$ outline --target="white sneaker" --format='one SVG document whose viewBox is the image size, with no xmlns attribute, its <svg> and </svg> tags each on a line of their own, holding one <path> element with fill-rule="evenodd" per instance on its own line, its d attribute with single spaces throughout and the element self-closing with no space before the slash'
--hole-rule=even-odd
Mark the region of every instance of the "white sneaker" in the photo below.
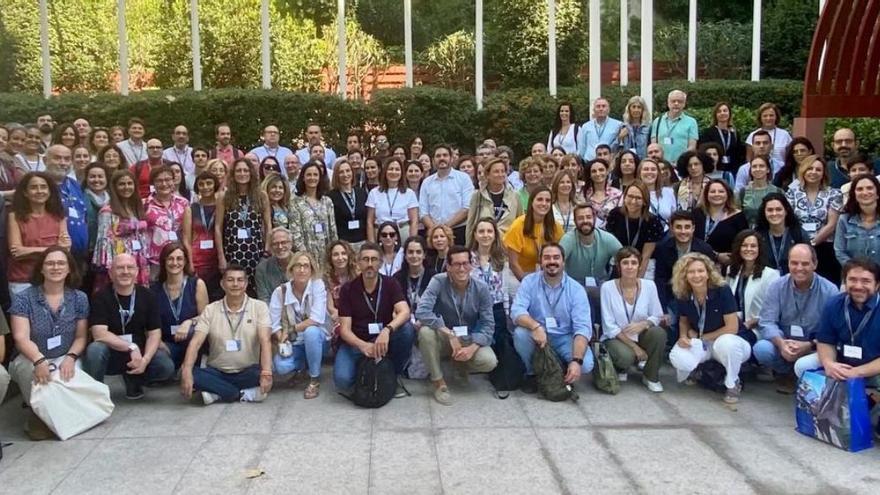
<svg viewBox="0 0 880 495">
<path fill-rule="evenodd" d="M 656 393 L 660 393 L 664 391 L 662 384 L 658 381 L 651 381 L 644 377 L 643 376 L 642 382 L 650 392 Z"/>
<path fill-rule="evenodd" d="M 202 391 L 201 395 L 205 406 L 209 405 L 219 400 L 220 396 L 216 394 Z"/>
<path fill-rule="evenodd" d="M 267 396 L 266 394 L 262 393 L 260 387 L 252 387 L 241 391 L 241 402 L 254 402 L 258 403 L 264 401 Z"/>
<path fill-rule="evenodd" d="M 622 372 L 618 373 L 618 381 L 621 382 L 626 382 L 628 379 L 628 373 L 626 372 Z"/>
</svg>

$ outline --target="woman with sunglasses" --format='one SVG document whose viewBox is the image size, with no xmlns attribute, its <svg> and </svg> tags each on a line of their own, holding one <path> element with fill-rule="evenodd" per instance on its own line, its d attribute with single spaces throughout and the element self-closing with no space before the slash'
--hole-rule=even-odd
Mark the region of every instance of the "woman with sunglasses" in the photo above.
<svg viewBox="0 0 880 495">
<path fill-rule="evenodd" d="M 392 276 L 399 270 L 402 265 L 403 259 L 403 254 L 400 248 L 401 244 L 399 231 L 396 224 L 392 222 L 384 222 L 378 227 L 379 237 L 379 245 L 381 249 L 381 265 L 379 271 L 380 275 Z"/>
</svg>

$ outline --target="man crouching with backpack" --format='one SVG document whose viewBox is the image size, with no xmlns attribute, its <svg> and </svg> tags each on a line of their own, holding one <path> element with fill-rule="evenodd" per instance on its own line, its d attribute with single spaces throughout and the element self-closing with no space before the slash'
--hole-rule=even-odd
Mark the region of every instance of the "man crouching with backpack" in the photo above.
<svg viewBox="0 0 880 495">
<path fill-rule="evenodd" d="M 485 282 L 471 277 L 472 265 L 468 248 L 453 245 L 449 250 L 446 261 L 447 271 L 433 277 L 419 301 L 416 316 L 422 325 L 419 331 L 419 347 L 422 352 L 434 386 L 434 397 L 441 405 L 451 405 L 452 401 L 440 365 L 441 357 L 449 356 L 466 372 L 487 373 L 495 368 L 497 360 L 491 347 L 495 325 L 493 313 L 493 299 Z"/>
<path fill-rule="evenodd" d="M 349 392 L 354 385 L 358 364 L 362 357 L 375 359 L 388 358 L 392 361 L 398 378 L 394 398 L 404 397 L 407 393 L 400 381 L 400 377 L 409 361 L 414 339 L 414 330 L 410 320 L 410 309 L 402 289 L 395 279 L 379 274 L 379 268 L 382 262 L 380 247 L 376 243 L 367 242 L 362 245 L 356 258 L 361 275 L 341 287 L 338 306 L 341 343 L 335 358 L 334 371 L 334 380 L 337 390 L 344 394 Z"/>
<path fill-rule="evenodd" d="M 511 318 L 517 326 L 514 333 L 514 345 L 526 368 L 526 379 L 521 389 L 527 393 L 534 393 L 538 390 L 532 362 L 532 358 L 536 347 L 543 348 L 549 344 L 556 354 L 566 371 L 564 379 L 566 384 L 572 384 L 593 369 L 594 361 L 588 344 L 592 333 L 592 327 L 589 301 L 584 287 L 564 272 L 564 250 L 558 243 L 547 243 L 541 247 L 539 255 L 541 271 L 529 274 L 522 281 L 511 308 Z"/>
</svg>

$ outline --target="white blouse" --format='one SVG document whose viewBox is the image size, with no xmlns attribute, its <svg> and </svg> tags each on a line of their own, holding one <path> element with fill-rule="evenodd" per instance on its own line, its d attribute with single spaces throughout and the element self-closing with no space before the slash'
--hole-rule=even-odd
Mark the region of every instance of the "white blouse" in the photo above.
<svg viewBox="0 0 880 495">
<path fill-rule="evenodd" d="M 744 292 L 744 302 L 745 314 L 737 312 L 742 322 L 759 317 L 767 289 L 772 282 L 781 276 L 778 270 L 764 266 L 760 279 L 751 278 Z M 728 276 L 727 281 L 728 285 L 733 293 L 736 294 L 737 286 L 739 279 L 739 274 L 733 277 Z"/>
<path fill-rule="evenodd" d="M 664 231 L 668 229 L 669 220 L 672 214 L 677 208 L 677 201 L 673 190 L 670 186 L 661 188 L 659 197 L 654 190 L 650 190 L 650 212 L 662 218 L 664 226 Z"/>
<path fill-rule="evenodd" d="M 621 330 L 631 322 L 643 321 L 647 320 L 653 325 L 658 325 L 663 314 L 656 287 L 652 280 L 640 279 L 640 287 L 637 293 L 635 304 L 631 305 L 625 302 L 622 293 L 618 289 L 616 279 L 604 282 L 600 289 L 600 295 L 603 333 L 601 340 L 605 341 L 616 338 L 620 334 Z M 638 340 L 637 334 L 628 335 L 631 340 Z"/>
<path fill-rule="evenodd" d="M 555 145 L 563 148 L 567 154 L 577 154 L 576 134 L 577 130 L 577 124 L 571 123 L 568 128 L 566 133 L 564 135 L 560 134 L 553 136 L 553 131 L 551 130 L 548 136 L 546 151 L 549 153 Z"/>
<path fill-rule="evenodd" d="M 375 210 L 375 221 L 377 225 L 387 221 L 395 223 L 408 222 L 409 218 L 408 212 L 410 208 L 419 208 L 419 201 L 415 193 L 412 189 L 407 188 L 404 193 L 395 188 L 385 191 L 380 191 L 378 187 L 371 190 L 368 195 L 366 202 L 366 206 Z"/>
<path fill-rule="evenodd" d="M 280 331 L 282 327 L 282 311 L 287 311 L 288 321 L 293 325 L 300 323 L 306 319 L 310 319 L 319 325 L 325 333 L 325 338 L 329 339 L 329 334 L 326 327 L 327 320 L 326 316 L 327 310 L 327 292 L 324 282 L 320 279 L 313 279 L 308 282 L 303 294 L 302 300 L 298 300 L 293 290 L 292 282 L 286 282 L 274 290 L 270 300 L 269 309 L 270 319 L 273 333 Z M 303 333 L 297 333 L 294 345 L 303 344 Z"/>
</svg>

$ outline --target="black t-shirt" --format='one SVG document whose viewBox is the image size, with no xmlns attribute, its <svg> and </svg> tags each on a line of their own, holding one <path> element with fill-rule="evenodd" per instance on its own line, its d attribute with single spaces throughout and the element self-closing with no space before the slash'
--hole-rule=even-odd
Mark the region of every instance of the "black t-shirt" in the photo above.
<svg viewBox="0 0 880 495">
<path fill-rule="evenodd" d="M 615 236 L 623 246 L 632 246 L 641 252 L 646 243 L 655 243 L 661 240 L 664 236 L 663 225 L 659 218 L 655 215 L 649 214 L 647 219 L 632 219 L 625 217 L 620 208 L 616 208 L 608 214 L 606 221 L 605 230 Z"/>
<path fill-rule="evenodd" d="M 152 330 L 161 330 L 161 319 L 159 309 L 154 296 L 150 290 L 144 287 L 136 286 L 135 293 L 135 305 L 123 332 L 122 314 L 120 310 L 128 311 L 131 304 L 131 296 L 117 296 L 112 285 L 99 292 L 92 301 L 89 319 L 89 326 L 106 325 L 111 333 L 116 335 L 131 334 L 133 343 L 137 344 L 143 352 L 146 342 L 146 332 Z"/>
<path fill-rule="evenodd" d="M 353 188 L 353 195 L 346 198 L 340 190 L 332 190 L 328 194 L 333 204 L 338 237 L 351 243 L 362 242 L 366 239 L 366 225 L 367 213 L 365 204 L 368 193 L 364 188 Z M 359 224 L 357 229 L 349 229 L 349 221 L 357 220 Z M 352 214 L 350 207 L 350 200 L 354 200 L 354 214 Z"/>
<path fill-rule="evenodd" d="M 489 195 L 493 203 L 494 217 L 496 221 L 500 221 L 501 218 L 508 209 L 507 205 L 503 202 L 504 190 L 502 192 L 498 193 L 489 192 Z"/>
</svg>

